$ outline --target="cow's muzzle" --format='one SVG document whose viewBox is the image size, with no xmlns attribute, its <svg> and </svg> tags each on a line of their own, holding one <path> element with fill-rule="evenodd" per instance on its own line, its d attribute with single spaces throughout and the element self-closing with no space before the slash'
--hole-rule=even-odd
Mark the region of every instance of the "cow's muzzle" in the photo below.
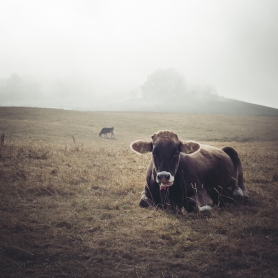
<svg viewBox="0 0 278 278">
<path fill-rule="evenodd" d="M 171 173 L 164 171 L 162 172 L 157 173 L 156 179 L 157 183 L 162 184 L 164 186 L 171 186 L 173 184 L 174 178 L 171 174 Z"/>
</svg>

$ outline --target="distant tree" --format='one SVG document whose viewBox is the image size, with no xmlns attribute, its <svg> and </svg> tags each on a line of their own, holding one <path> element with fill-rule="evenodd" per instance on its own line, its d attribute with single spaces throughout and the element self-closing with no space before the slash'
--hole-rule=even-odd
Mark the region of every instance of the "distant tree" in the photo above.
<svg viewBox="0 0 278 278">
<path fill-rule="evenodd" d="M 41 87 L 39 83 L 35 80 L 32 79 L 34 78 L 29 78 L 28 76 L 22 77 L 17 74 L 17 73 L 13 73 L 8 79 L 0 79 L 0 101 L 3 102 L 10 103 L 9 105 L 15 104 L 19 101 L 28 101 L 32 100 L 32 101 L 37 98 L 38 99 L 41 95 Z"/>
<path fill-rule="evenodd" d="M 134 89 L 130 89 L 128 95 L 129 97 L 134 99 L 135 98 L 139 98 L 141 97 L 141 93 L 140 89 L 136 88 L 138 89 L 132 88 Z"/>
<path fill-rule="evenodd" d="M 172 68 L 164 70 L 160 69 L 155 71 L 147 77 L 147 81 L 140 87 L 142 92 L 142 97 L 155 97 L 176 96 L 180 96 L 186 94 L 186 85 L 184 76 Z"/>
<path fill-rule="evenodd" d="M 22 89 L 22 87 L 24 83 L 22 79 L 18 74 L 14 73 L 8 78 L 6 86 L 7 91 L 12 94 L 19 94 Z"/>
</svg>

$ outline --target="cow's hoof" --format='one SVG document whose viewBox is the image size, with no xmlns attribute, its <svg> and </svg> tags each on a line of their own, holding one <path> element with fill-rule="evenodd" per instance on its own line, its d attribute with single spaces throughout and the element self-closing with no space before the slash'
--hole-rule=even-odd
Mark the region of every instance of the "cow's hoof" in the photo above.
<svg viewBox="0 0 278 278">
<path fill-rule="evenodd" d="M 245 194 L 243 202 L 244 204 L 245 205 L 246 205 L 249 199 L 249 197 L 250 196 L 246 195 Z"/>
<path fill-rule="evenodd" d="M 209 205 L 204 205 L 206 206 L 199 207 L 199 212 L 203 212 L 212 210 L 212 207 Z"/>
<path fill-rule="evenodd" d="M 167 209 L 169 207 L 167 205 L 159 204 L 157 207 L 161 209 Z"/>
<path fill-rule="evenodd" d="M 194 200 L 189 199 L 187 202 L 187 206 L 185 207 L 188 213 L 189 212 L 197 212 L 196 203 Z"/>
<path fill-rule="evenodd" d="M 146 208 L 152 206 L 154 206 L 151 200 L 150 200 L 146 198 L 142 199 L 141 198 L 139 205 L 142 207 Z"/>
</svg>

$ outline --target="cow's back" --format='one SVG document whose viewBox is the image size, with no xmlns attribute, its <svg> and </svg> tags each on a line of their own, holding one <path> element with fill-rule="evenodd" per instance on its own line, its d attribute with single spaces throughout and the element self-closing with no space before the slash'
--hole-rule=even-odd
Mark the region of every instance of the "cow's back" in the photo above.
<svg viewBox="0 0 278 278">
<path fill-rule="evenodd" d="M 204 189 L 210 195 L 212 199 L 218 198 L 218 192 L 230 186 L 234 187 L 233 182 L 233 178 L 236 178 L 236 170 L 232 161 L 228 154 L 221 150 L 221 149 L 210 146 L 205 145 L 201 145 L 200 151 L 191 155 L 181 155 L 180 161 L 179 172 L 181 172 L 186 187 L 189 194 L 195 194 L 196 190 L 200 190 Z"/>
<path fill-rule="evenodd" d="M 195 153 L 191 155 L 185 155 L 181 153 L 180 166 L 183 170 L 188 169 L 194 173 L 198 174 L 202 174 L 208 172 L 220 172 L 225 168 L 229 169 L 229 171 L 234 171 L 234 165 L 229 155 L 222 150 L 218 148 L 206 145 L 201 145 L 200 151 Z"/>
</svg>

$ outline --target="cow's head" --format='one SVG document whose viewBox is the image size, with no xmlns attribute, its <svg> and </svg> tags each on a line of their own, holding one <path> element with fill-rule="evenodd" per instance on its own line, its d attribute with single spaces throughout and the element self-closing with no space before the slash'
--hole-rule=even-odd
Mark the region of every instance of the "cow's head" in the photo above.
<svg viewBox="0 0 278 278">
<path fill-rule="evenodd" d="M 132 143 L 130 147 L 134 151 L 139 154 L 152 153 L 152 157 L 154 164 L 156 175 L 156 182 L 165 186 L 170 186 L 173 184 L 175 175 L 178 169 L 180 157 L 181 152 L 185 154 L 191 154 L 199 151 L 200 147 L 198 143 L 191 141 L 184 143 L 180 141 L 175 133 L 171 131 L 159 131 L 151 136 L 152 140 L 153 141 L 149 142 L 139 140 Z"/>
</svg>

